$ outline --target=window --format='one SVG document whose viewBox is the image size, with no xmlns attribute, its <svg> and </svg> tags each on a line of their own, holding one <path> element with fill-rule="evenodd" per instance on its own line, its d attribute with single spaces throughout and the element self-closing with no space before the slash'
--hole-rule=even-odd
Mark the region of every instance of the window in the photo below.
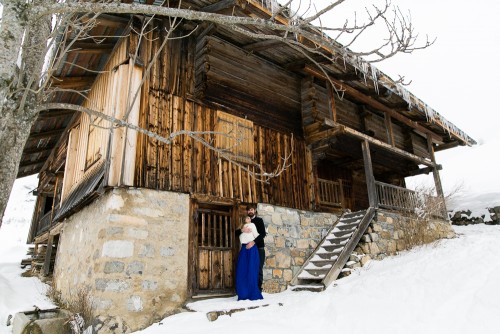
<svg viewBox="0 0 500 334">
<path fill-rule="evenodd" d="M 217 119 L 215 132 L 216 144 L 216 148 L 222 150 L 232 156 L 233 159 L 240 162 L 248 163 L 252 163 L 254 159 L 254 149 L 253 126 L 253 122 L 219 111 L 217 113 Z"/>
<path fill-rule="evenodd" d="M 87 147 L 85 169 L 87 169 L 100 159 L 103 153 L 102 145 L 104 145 L 103 140 L 103 132 L 105 131 L 103 128 L 104 122 L 102 118 L 93 118 L 95 119 L 90 119 L 88 141 Z"/>
</svg>

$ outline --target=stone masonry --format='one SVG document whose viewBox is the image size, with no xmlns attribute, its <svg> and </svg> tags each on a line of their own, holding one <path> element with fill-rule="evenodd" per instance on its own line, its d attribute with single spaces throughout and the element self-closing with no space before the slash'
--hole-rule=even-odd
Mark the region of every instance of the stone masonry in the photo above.
<svg viewBox="0 0 500 334">
<path fill-rule="evenodd" d="M 284 291 L 294 276 L 330 228 L 337 222 L 339 217 L 335 214 L 311 212 L 281 207 L 265 204 L 258 204 L 258 214 L 264 221 L 268 233 L 265 240 L 266 246 L 266 261 L 264 267 L 264 284 L 263 288 L 265 292 L 273 293 Z"/>
<path fill-rule="evenodd" d="M 55 287 L 61 294 L 63 300 L 70 300 L 76 297 L 79 291 L 86 290 L 92 299 L 96 317 L 94 327 L 99 333 L 130 332 L 145 327 L 182 307 L 187 297 L 189 200 L 189 195 L 170 192 L 130 188 L 132 189 L 115 189 L 106 193 L 94 202 L 66 220 L 58 248 L 54 277 Z"/>
<path fill-rule="evenodd" d="M 375 217 L 370 224 L 366 232 L 358 244 L 354 252 L 362 257 L 362 265 L 371 259 L 382 259 L 388 256 L 393 255 L 408 248 L 406 244 L 403 240 L 404 228 L 400 228 L 405 224 L 409 224 L 414 218 L 408 217 L 399 212 L 395 212 L 386 210 L 378 209 Z M 433 220 L 428 223 L 426 230 L 426 243 L 445 238 L 451 238 L 455 237 L 455 233 L 449 221 L 441 220 Z"/>
</svg>

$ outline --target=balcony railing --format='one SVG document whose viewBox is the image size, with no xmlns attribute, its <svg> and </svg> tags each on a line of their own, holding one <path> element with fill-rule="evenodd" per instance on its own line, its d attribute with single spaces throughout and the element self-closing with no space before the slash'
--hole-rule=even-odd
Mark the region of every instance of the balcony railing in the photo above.
<svg viewBox="0 0 500 334">
<path fill-rule="evenodd" d="M 385 183 L 377 181 L 375 183 L 376 187 L 378 202 L 379 207 L 396 210 L 414 212 L 418 205 L 418 197 L 415 191 Z"/>
<path fill-rule="evenodd" d="M 343 207 L 344 201 L 344 196 L 342 180 L 334 181 L 322 179 L 318 179 L 318 187 L 319 199 L 320 205 L 326 206 L 337 207 Z"/>
<path fill-rule="evenodd" d="M 35 235 L 39 235 L 42 233 L 46 231 L 50 228 L 51 224 L 52 213 L 53 212 L 49 211 L 40 219 L 38 225 L 37 234 Z"/>
</svg>

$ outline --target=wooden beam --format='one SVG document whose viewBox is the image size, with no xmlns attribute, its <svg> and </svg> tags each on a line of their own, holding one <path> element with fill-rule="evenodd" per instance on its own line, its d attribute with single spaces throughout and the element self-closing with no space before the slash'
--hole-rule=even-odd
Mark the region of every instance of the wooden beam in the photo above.
<svg viewBox="0 0 500 334">
<path fill-rule="evenodd" d="M 385 113 L 384 115 L 384 119 L 386 130 L 387 142 L 393 147 L 395 147 L 395 143 L 393 131 L 391 118 L 389 114 Z"/>
<path fill-rule="evenodd" d="M 452 148 L 459 146 L 461 144 L 457 141 L 452 141 L 454 142 L 451 142 L 439 145 L 438 146 L 434 145 L 434 152 L 436 152 Z"/>
<path fill-rule="evenodd" d="M 101 25 L 113 28 L 125 28 L 129 22 L 129 18 L 111 15 L 105 14 L 100 14 L 96 19 L 96 21 L 97 25 Z"/>
<path fill-rule="evenodd" d="M 306 64 L 303 69 L 305 72 L 325 81 L 330 81 L 339 86 L 339 90 L 341 90 L 347 95 L 377 110 L 387 113 L 393 118 L 410 127 L 421 132 L 432 136 L 432 138 L 440 142 L 443 142 L 443 138 L 430 130 L 396 112 L 390 108 L 372 97 L 367 96 L 356 89 L 345 84 L 331 77 L 329 78 L 321 71 L 308 64 Z"/>
<path fill-rule="evenodd" d="M 434 165 L 433 172 L 433 176 L 434 178 L 436 191 L 439 198 L 442 199 L 444 208 L 443 211 L 443 217 L 447 217 L 447 211 L 445 205 L 446 205 L 444 199 L 444 194 L 441 181 L 440 178 L 438 169 Z M 428 149 L 431 159 L 433 163 L 437 163 L 436 162 L 432 140 L 431 136 L 427 136 L 427 141 Z"/>
<path fill-rule="evenodd" d="M 422 168 L 415 170 L 409 172 L 408 176 L 413 176 L 425 174 L 427 175 L 432 172 L 434 168 L 430 167 L 424 167 L 426 168 Z M 437 170 L 442 170 L 442 165 L 437 164 L 436 167 Z"/>
<path fill-rule="evenodd" d="M 220 0 L 222 1 L 218 1 L 213 4 L 204 7 L 199 10 L 202 12 L 216 13 L 218 12 L 236 5 L 236 1 L 234 0 Z"/>
<path fill-rule="evenodd" d="M 31 167 L 37 165 L 44 164 L 46 160 L 46 158 L 42 159 L 44 160 L 30 161 L 29 161 L 25 163 L 20 163 L 19 168 L 27 167 Z"/>
<path fill-rule="evenodd" d="M 91 86 L 95 79 L 95 76 L 75 76 L 73 77 L 53 77 L 51 83 L 53 87 L 65 89 L 85 88 Z"/>
<path fill-rule="evenodd" d="M 99 43 L 79 42 L 74 42 L 70 47 L 70 48 L 68 52 L 76 52 L 80 54 L 94 54 L 111 53 L 115 45 L 111 43 L 107 44 L 102 43 L 98 44 Z"/>
<path fill-rule="evenodd" d="M 59 129 L 56 129 L 43 132 L 35 133 L 31 133 L 29 136 L 28 140 L 34 140 L 41 139 L 45 138 L 50 137 L 61 134 L 65 129 L 63 128 Z"/>
<path fill-rule="evenodd" d="M 364 141 L 365 139 L 371 144 L 375 145 L 379 147 L 387 150 L 395 154 L 408 159 L 416 162 L 420 164 L 423 164 L 430 167 L 435 167 L 435 163 L 405 151 L 396 147 L 393 147 L 386 143 L 355 130 L 339 124 L 337 124 L 335 128 L 341 132 L 338 134 L 346 134 Z"/>
<path fill-rule="evenodd" d="M 378 203 L 376 191 L 375 180 L 373 173 L 373 170 L 369 145 L 368 140 L 364 140 L 361 144 L 362 148 L 366 180 L 368 196 L 369 204 L 370 207 L 375 208 L 379 205 L 376 204 Z"/>
<path fill-rule="evenodd" d="M 53 145 L 48 145 L 50 146 L 32 148 L 23 150 L 23 155 L 35 154 L 40 153 L 49 152 L 53 150 L 55 146 Z"/>
<path fill-rule="evenodd" d="M 277 46 L 281 44 L 282 44 L 282 42 L 278 40 L 265 40 L 253 43 L 243 46 L 243 49 L 249 51 L 257 52 L 269 49 Z"/>
</svg>

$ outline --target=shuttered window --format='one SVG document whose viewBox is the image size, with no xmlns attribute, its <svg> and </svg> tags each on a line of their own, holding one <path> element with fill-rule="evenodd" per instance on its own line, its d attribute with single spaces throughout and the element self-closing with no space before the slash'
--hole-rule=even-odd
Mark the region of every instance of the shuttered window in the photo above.
<svg viewBox="0 0 500 334">
<path fill-rule="evenodd" d="M 88 142 L 87 146 L 86 159 L 85 169 L 90 167 L 100 159 L 103 153 L 104 140 L 104 136 L 106 132 L 104 128 L 104 120 L 101 118 L 97 118 L 92 122 L 91 120 L 89 127 Z"/>
<path fill-rule="evenodd" d="M 252 163 L 254 160 L 254 149 L 253 126 L 253 122 L 242 118 L 219 111 L 217 113 L 217 122 L 215 131 L 216 145 L 217 149 L 223 150 L 226 153 L 230 154 L 233 159 L 245 163 Z"/>
</svg>

